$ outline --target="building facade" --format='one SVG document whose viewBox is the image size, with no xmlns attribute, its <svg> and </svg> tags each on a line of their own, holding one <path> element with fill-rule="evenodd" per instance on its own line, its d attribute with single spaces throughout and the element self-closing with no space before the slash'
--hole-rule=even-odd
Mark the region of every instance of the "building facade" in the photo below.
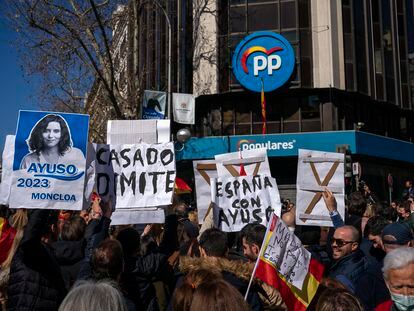
<svg viewBox="0 0 414 311">
<path fill-rule="evenodd" d="M 245 90 L 233 76 L 231 62 L 235 47 L 247 35 L 257 31 L 268 30 L 282 34 L 293 46 L 296 58 L 296 65 L 290 81 L 282 88 L 266 94 L 267 131 L 269 142 L 282 141 L 290 135 L 306 135 L 305 133 L 338 134 L 323 147 L 320 143 L 321 135 L 307 135 L 308 139 L 315 140 L 313 145 L 304 144 L 300 138 L 294 147 L 333 151 L 338 151 L 342 145 L 350 145 L 340 133 L 360 131 L 378 135 L 384 140 L 376 140 L 377 145 L 369 143 L 371 136 L 356 135 L 355 148 L 351 148 L 353 161 L 361 162 L 363 170 L 362 178 L 381 191 L 380 197 L 384 200 L 388 192 L 386 180 L 389 173 L 395 176 L 396 183 L 402 184 L 403 180 L 414 176 L 414 159 L 406 154 L 399 158 L 392 157 L 394 153 L 414 153 L 414 145 L 403 143 L 414 141 L 414 84 L 413 59 L 414 47 L 413 0 L 374 0 L 370 1 L 346 0 L 229 0 L 225 1 L 210 1 L 210 11 L 216 12 L 214 16 L 208 15 L 202 20 L 210 31 L 204 33 L 205 40 L 209 43 L 208 47 L 200 47 L 202 51 L 214 51 L 213 61 L 205 60 L 200 69 L 194 68 L 194 77 L 201 77 L 201 81 L 193 81 L 193 90 L 198 96 L 196 103 L 197 120 L 193 131 L 197 137 L 227 137 L 229 141 L 240 138 L 255 141 L 263 141 L 260 94 Z M 297 157 L 293 153 L 269 152 L 272 173 L 278 177 L 278 182 L 286 191 L 295 187 Z M 381 148 L 385 146 L 393 146 L 389 153 L 368 152 L 364 148 L 364 139 L 368 140 L 365 148 Z M 207 150 L 201 146 L 208 141 L 194 139 L 187 150 Z M 183 152 L 182 160 L 207 157 Z M 209 85 L 208 89 L 198 92 L 198 85 Z M 230 144 L 222 150 L 235 151 Z M 392 144 L 393 139 L 401 140 L 400 144 Z M 395 196 L 401 190 L 396 185 Z"/>
<path fill-rule="evenodd" d="M 306 0 L 243 1 L 231 0 L 216 2 L 218 11 L 216 40 L 217 66 L 209 71 L 216 73 L 214 91 L 207 97 L 200 96 L 198 100 L 198 125 L 195 131 L 201 135 L 227 135 L 258 134 L 261 130 L 260 95 L 244 90 L 235 79 L 231 70 L 231 58 L 236 45 L 249 33 L 262 30 L 270 30 L 282 34 L 292 45 L 296 54 L 296 68 L 291 80 L 284 88 L 266 94 L 269 133 L 280 133 L 361 129 L 366 132 L 409 141 L 414 141 L 414 86 L 413 59 L 414 47 L 413 0 L 389 0 L 362 1 L 320 0 L 316 1 Z"/>
</svg>

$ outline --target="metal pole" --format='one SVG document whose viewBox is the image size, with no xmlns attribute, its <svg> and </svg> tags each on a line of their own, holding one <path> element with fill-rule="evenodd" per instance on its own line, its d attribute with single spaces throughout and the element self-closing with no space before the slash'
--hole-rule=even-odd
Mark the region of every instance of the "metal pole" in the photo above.
<svg viewBox="0 0 414 311">
<path fill-rule="evenodd" d="M 170 121 L 172 116 L 171 111 L 171 80 L 171 65 L 172 43 L 172 29 L 170 19 L 168 15 L 168 14 L 164 8 L 159 2 L 158 0 L 154 0 L 154 2 L 162 11 L 166 19 L 168 28 L 168 52 L 167 61 L 168 73 L 167 71 L 168 79 L 167 101 L 168 118 Z"/>
</svg>

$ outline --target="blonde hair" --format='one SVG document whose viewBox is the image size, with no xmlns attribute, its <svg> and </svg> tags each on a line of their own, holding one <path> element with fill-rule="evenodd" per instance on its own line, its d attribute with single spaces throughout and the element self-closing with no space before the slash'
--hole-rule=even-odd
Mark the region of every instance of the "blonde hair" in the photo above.
<svg viewBox="0 0 414 311">
<path fill-rule="evenodd" d="M 11 247 L 8 255 L 4 262 L 2 263 L 1 268 L 3 270 L 9 269 L 11 265 L 12 260 L 23 237 L 24 233 L 24 229 L 26 226 L 28 222 L 27 211 L 24 209 L 20 209 L 16 211 L 16 213 L 11 217 L 10 221 L 10 225 L 16 230 L 16 233 Z"/>
</svg>

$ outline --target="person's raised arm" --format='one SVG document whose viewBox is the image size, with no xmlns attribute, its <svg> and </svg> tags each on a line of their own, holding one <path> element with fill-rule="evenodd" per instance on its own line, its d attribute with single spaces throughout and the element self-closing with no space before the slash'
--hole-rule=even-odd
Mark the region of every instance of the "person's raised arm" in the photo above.
<svg viewBox="0 0 414 311">
<path fill-rule="evenodd" d="M 324 191 L 322 194 L 326 206 L 329 212 L 330 217 L 333 223 L 335 229 L 341 227 L 345 225 L 343 220 L 337 210 L 337 203 L 335 197 L 331 191 L 327 188 L 326 187 Z"/>
</svg>

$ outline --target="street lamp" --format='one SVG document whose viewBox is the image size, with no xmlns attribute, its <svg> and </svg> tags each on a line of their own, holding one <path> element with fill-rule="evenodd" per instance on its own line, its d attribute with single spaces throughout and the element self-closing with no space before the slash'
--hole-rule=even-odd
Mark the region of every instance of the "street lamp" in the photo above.
<svg viewBox="0 0 414 311">
<path fill-rule="evenodd" d="M 171 122 L 171 69 L 171 61 L 172 41 L 172 29 L 170 19 L 168 15 L 168 14 L 164 8 L 159 2 L 158 0 L 153 0 L 153 1 L 162 11 L 166 19 L 168 28 L 168 54 L 167 59 L 168 81 L 167 100 L 168 118 Z"/>
</svg>

